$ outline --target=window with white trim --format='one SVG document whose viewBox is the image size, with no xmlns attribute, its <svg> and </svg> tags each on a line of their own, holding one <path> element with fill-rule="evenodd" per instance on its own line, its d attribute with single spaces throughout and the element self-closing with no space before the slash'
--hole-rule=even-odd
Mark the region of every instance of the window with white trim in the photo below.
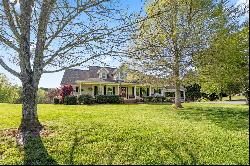
<svg viewBox="0 0 250 166">
<path fill-rule="evenodd" d="M 112 87 L 108 87 L 107 90 L 107 95 L 113 95 L 113 88 Z"/>
<path fill-rule="evenodd" d="M 101 72 L 100 74 L 100 78 L 105 79 L 107 79 L 107 73 L 105 72 Z"/>
</svg>

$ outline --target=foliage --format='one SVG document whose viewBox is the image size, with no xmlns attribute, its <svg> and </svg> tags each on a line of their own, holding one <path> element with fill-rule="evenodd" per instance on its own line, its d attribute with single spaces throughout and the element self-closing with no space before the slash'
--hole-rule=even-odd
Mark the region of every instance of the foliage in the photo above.
<svg viewBox="0 0 250 166">
<path fill-rule="evenodd" d="M 154 97 L 152 96 L 144 96 L 143 99 L 144 102 L 152 102 L 152 101 Z"/>
<path fill-rule="evenodd" d="M 249 109 L 247 105 L 205 104 L 184 103 L 184 108 L 177 111 L 172 108 L 172 105 L 163 104 L 157 105 L 153 104 L 105 105 L 94 105 L 90 106 L 84 105 L 71 106 L 59 105 L 38 105 L 38 112 L 45 128 L 41 133 L 41 138 L 44 145 L 38 148 L 38 141 L 33 147 L 33 153 L 26 153 L 18 147 L 13 139 L 12 130 L 19 125 L 21 105 L 0 104 L 0 141 L 1 165 L 22 165 L 25 157 L 31 158 L 37 155 L 36 163 L 46 160 L 42 152 L 45 147 L 49 155 L 60 165 L 122 165 L 126 163 L 128 165 L 249 165 Z M 54 160 L 50 160 L 52 165 Z M 46 165 L 44 162 L 39 164 Z"/>
<path fill-rule="evenodd" d="M 60 104 L 60 99 L 58 98 L 53 98 L 54 105 L 55 104 Z"/>
<path fill-rule="evenodd" d="M 163 102 L 171 102 L 170 98 L 169 98 L 162 96 L 147 96 L 143 97 L 144 102 L 147 102 L 145 103 L 150 102 L 160 103 Z"/>
<path fill-rule="evenodd" d="M 198 74 L 199 82 L 201 86 L 201 91 L 208 93 L 214 93 L 218 94 L 222 92 L 229 94 L 237 93 L 245 91 L 249 86 L 249 27 L 248 23 L 241 25 L 239 23 L 246 20 L 240 19 L 239 14 L 234 8 L 224 7 L 221 6 L 217 11 L 223 13 L 219 18 L 216 29 L 216 33 L 211 40 L 209 47 L 195 56 L 194 60 L 196 65 Z"/>
<path fill-rule="evenodd" d="M 50 101 L 48 102 L 53 102 L 53 100 L 54 98 L 59 96 L 60 94 L 60 89 L 56 88 L 57 89 L 48 89 L 45 94 L 47 99 Z"/>
<path fill-rule="evenodd" d="M 80 95 L 78 98 L 78 103 L 81 104 L 92 104 L 96 101 L 95 100 L 91 95 Z"/>
<path fill-rule="evenodd" d="M 121 97 L 118 95 L 97 95 L 96 97 L 95 95 L 96 103 L 101 104 L 108 103 L 110 104 L 121 103 L 123 102 Z"/>
<path fill-rule="evenodd" d="M 188 100 L 195 101 L 201 98 L 202 94 L 200 91 L 201 88 L 200 85 L 195 83 L 195 84 L 184 87 L 186 88 L 186 94 L 185 92 L 186 96 L 187 101 Z"/>
<path fill-rule="evenodd" d="M 163 96 L 155 96 L 152 101 L 155 102 L 163 102 L 167 99 Z"/>
<path fill-rule="evenodd" d="M 216 93 L 212 93 L 207 95 L 206 94 L 206 98 L 210 100 L 210 101 L 214 101 L 219 99 L 219 97 Z"/>
<path fill-rule="evenodd" d="M 37 102 L 40 104 L 44 104 L 48 102 L 48 99 L 47 99 L 45 90 L 44 90 L 40 88 L 39 87 L 37 94 Z"/>
<path fill-rule="evenodd" d="M 65 96 L 64 100 L 64 104 L 67 105 L 77 105 L 77 96 Z"/>
<path fill-rule="evenodd" d="M 62 100 L 62 102 L 64 102 L 64 98 L 67 96 L 72 95 L 73 89 L 74 88 L 70 85 L 63 85 L 60 89 L 60 94 L 59 94 Z"/>
<path fill-rule="evenodd" d="M 211 17 L 218 4 L 214 1 L 210 0 L 201 0 L 197 1 L 189 0 L 159 0 L 157 1 L 150 1 L 146 7 L 146 12 L 147 16 L 143 22 L 138 25 L 139 29 L 135 34 L 134 47 L 131 49 L 133 54 L 131 62 L 131 68 L 137 68 L 145 73 L 154 75 L 159 78 L 166 79 L 176 88 L 175 93 L 175 102 L 176 107 L 182 107 L 181 102 L 180 87 L 182 82 L 181 78 L 193 64 L 192 58 L 195 53 L 205 48 L 213 31 L 211 25 L 213 25 L 217 17 Z"/>
<path fill-rule="evenodd" d="M 16 86 L 17 85 L 12 85 L 5 75 L 4 74 L 0 74 L 0 103 L 15 103 L 20 97 L 21 99 L 20 87 Z"/>
</svg>

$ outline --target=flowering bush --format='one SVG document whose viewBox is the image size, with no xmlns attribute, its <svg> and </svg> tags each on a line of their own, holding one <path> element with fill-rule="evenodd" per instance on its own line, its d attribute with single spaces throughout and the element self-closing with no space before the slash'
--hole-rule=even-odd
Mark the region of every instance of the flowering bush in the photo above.
<svg viewBox="0 0 250 166">
<path fill-rule="evenodd" d="M 70 85 L 65 85 L 61 87 L 60 90 L 60 96 L 63 103 L 65 98 L 65 97 L 71 95 L 73 91 L 73 87 Z"/>
</svg>

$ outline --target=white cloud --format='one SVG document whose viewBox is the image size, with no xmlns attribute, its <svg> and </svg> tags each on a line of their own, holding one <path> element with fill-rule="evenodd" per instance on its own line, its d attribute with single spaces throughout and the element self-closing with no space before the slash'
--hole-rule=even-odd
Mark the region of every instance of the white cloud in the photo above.
<svg viewBox="0 0 250 166">
<path fill-rule="evenodd" d="M 103 62 L 108 63 L 110 63 L 112 60 L 113 59 L 109 56 L 105 57 L 105 59 L 103 61 Z"/>
<path fill-rule="evenodd" d="M 236 3 L 237 7 L 239 5 L 249 5 L 249 0 L 238 0 Z"/>
</svg>

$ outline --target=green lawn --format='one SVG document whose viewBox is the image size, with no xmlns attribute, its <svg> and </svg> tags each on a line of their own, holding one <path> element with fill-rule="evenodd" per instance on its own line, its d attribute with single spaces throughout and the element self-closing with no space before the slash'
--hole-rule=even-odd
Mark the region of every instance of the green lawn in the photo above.
<svg viewBox="0 0 250 166">
<path fill-rule="evenodd" d="M 244 100 L 245 102 L 246 98 L 245 96 L 232 96 L 231 99 L 233 101 L 235 101 Z M 229 101 L 229 97 L 223 97 L 222 100 L 225 101 Z"/>
<path fill-rule="evenodd" d="M 0 104 L 0 164 L 22 164 L 30 160 L 35 164 L 145 164 L 249 164 L 249 115 L 248 106 L 244 105 L 200 104 L 187 103 L 183 105 L 185 108 L 177 111 L 173 109 L 172 105 L 149 105 L 145 104 L 133 105 L 103 105 L 81 106 L 45 105 L 39 105 L 39 112 L 40 120 L 45 126 L 45 130 L 41 135 L 41 139 L 37 140 L 28 147 L 23 150 L 16 146 L 13 130 L 18 127 L 20 121 L 21 109 L 21 105 Z"/>
</svg>

